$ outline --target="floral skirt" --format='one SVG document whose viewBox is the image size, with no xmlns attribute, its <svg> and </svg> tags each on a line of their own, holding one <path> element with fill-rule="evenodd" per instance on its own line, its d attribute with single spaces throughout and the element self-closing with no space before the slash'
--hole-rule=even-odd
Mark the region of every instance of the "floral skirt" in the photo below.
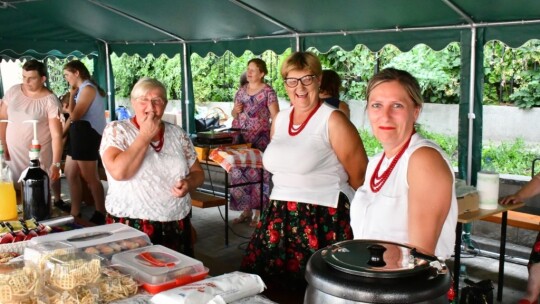
<svg viewBox="0 0 540 304">
<path fill-rule="evenodd" d="M 190 217 L 187 215 L 183 220 L 164 222 L 130 218 L 124 217 L 116 217 L 108 214 L 106 220 L 106 224 L 117 223 L 122 223 L 139 230 L 147 234 L 154 245 L 161 245 L 191 257 L 194 257 L 193 247 L 191 237 L 191 228 Z"/>
<path fill-rule="evenodd" d="M 307 263 L 312 254 L 320 249 L 340 241 L 352 239 L 352 231 L 350 225 L 350 204 L 347 197 L 341 192 L 339 199 L 338 208 L 332 208 L 311 204 L 271 200 L 268 208 L 264 211 L 247 247 L 241 265 L 241 270 L 246 272 L 255 273 L 261 276 L 269 289 L 274 288 L 284 288 L 290 290 L 297 290 L 306 286 L 304 275 Z"/>
</svg>

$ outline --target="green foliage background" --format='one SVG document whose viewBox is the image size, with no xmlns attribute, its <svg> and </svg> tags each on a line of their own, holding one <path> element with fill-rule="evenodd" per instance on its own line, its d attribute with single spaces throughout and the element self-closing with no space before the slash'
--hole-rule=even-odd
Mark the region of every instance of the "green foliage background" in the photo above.
<svg viewBox="0 0 540 304">
<path fill-rule="evenodd" d="M 439 51 L 435 51 L 424 45 L 418 45 L 407 52 L 402 52 L 392 45 L 388 45 L 374 53 L 362 44 L 351 51 L 345 51 L 337 46 L 324 54 L 314 49 L 309 49 L 319 56 L 324 69 L 334 69 L 342 77 L 343 85 L 342 100 L 364 100 L 367 81 L 375 72 L 388 66 L 407 70 L 418 78 L 426 103 L 459 104 L 460 70 L 460 46 L 456 42 Z M 531 40 L 519 48 L 513 49 L 498 41 L 490 41 L 484 46 L 484 104 L 495 105 L 514 105 L 523 109 L 540 106 L 540 40 Z M 290 49 L 282 54 L 276 54 L 268 50 L 259 56 L 247 51 L 238 58 L 228 51 L 220 57 L 210 53 L 203 57 L 196 54 L 192 55 L 191 62 L 195 102 L 216 101 L 232 101 L 238 86 L 240 75 L 245 71 L 248 61 L 255 57 L 262 58 L 267 64 L 269 72 L 265 80 L 275 89 L 279 97 L 287 99 L 286 94 L 279 71 L 282 61 L 291 53 Z M 117 56 L 113 54 L 111 60 L 115 77 L 115 93 L 117 97 L 127 98 L 134 83 L 140 78 L 145 76 L 157 78 L 163 82 L 169 90 L 169 99 L 176 100 L 180 98 L 182 90 L 181 81 L 183 73 L 179 54 L 171 58 L 164 56 L 156 57 L 150 56 L 145 57 L 121 55 Z M 62 76 L 62 67 L 66 60 L 50 60 L 49 65 L 51 73 L 51 87 L 55 93 L 59 94 L 67 88 Z M 87 68 L 91 69 L 92 65 L 90 60 L 88 60 Z"/>
<path fill-rule="evenodd" d="M 367 82 L 376 71 L 388 67 L 394 67 L 406 70 L 418 78 L 426 103 L 455 104 L 459 103 L 461 51 L 459 44 L 454 43 L 439 51 L 435 51 L 424 45 L 418 45 L 407 52 L 402 52 L 390 44 L 375 52 L 361 45 L 350 51 L 345 51 L 338 47 L 333 48 L 325 54 L 310 48 L 320 58 L 323 68 L 336 70 L 342 78 L 343 83 L 342 100 L 365 100 L 365 93 Z M 513 49 L 498 41 L 491 41 L 484 46 L 484 105 L 512 105 L 525 109 L 540 106 L 540 40 L 531 40 L 519 48 Z M 191 62 L 195 102 L 216 101 L 231 102 L 238 88 L 240 75 L 245 71 L 248 61 L 255 57 L 262 58 L 267 64 L 269 72 L 265 79 L 276 91 L 280 98 L 288 99 L 279 71 L 282 62 L 292 51 L 288 50 L 281 55 L 268 51 L 260 55 L 256 55 L 248 51 L 238 57 L 228 52 L 221 56 L 210 53 L 203 57 L 195 54 L 191 56 Z M 115 97 L 127 98 L 134 83 L 140 78 L 145 76 L 157 78 L 165 84 L 169 91 L 168 99 L 175 100 L 180 99 L 181 93 L 182 65 L 179 54 L 171 58 L 164 56 L 156 58 L 124 55 L 120 56 L 112 55 L 111 59 L 115 78 Z M 492 159 L 494 165 L 499 172 L 526 175 L 530 175 L 531 163 L 538 153 L 525 145 L 524 141 L 518 138 L 514 142 L 498 144 L 493 142 L 484 146 L 483 155 Z M 63 79 L 62 68 L 67 60 L 50 60 L 49 65 L 50 86 L 56 94 L 61 95 L 67 90 L 67 85 Z M 437 142 L 451 158 L 454 165 L 457 165 L 457 140 L 452 137 L 435 134 L 420 129 L 421 134 Z M 382 151 L 381 147 L 368 130 L 359 130 L 369 156 Z M 91 70 L 93 61 L 84 58 L 87 67 Z"/>
</svg>

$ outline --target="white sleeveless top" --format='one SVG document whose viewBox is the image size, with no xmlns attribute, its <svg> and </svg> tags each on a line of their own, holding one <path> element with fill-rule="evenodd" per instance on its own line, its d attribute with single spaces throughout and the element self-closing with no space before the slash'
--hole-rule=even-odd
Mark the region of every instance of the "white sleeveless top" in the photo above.
<svg viewBox="0 0 540 304">
<path fill-rule="evenodd" d="M 303 130 L 297 136 L 290 136 L 288 132 L 291 108 L 280 111 L 276 117 L 274 133 L 263 157 L 264 168 L 273 174 L 272 179 L 274 186 L 269 199 L 287 201 L 294 201 L 332 207 L 337 207 L 340 191 L 352 199 L 354 192 L 348 183 L 348 175 L 336 155 L 329 142 L 328 129 L 328 120 L 331 114 L 335 109 L 323 103 L 309 121 Z"/>
<path fill-rule="evenodd" d="M 354 239 L 373 239 L 404 243 L 408 243 L 408 194 L 409 186 L 407 182 L 407 173 L 410 156 L 419 148 L 427 146 L 435 149 L 444 157 L 454 177 L 451 165 L 441 148 L 434 143 L 423 138 L 418 134 L 414 134 L 408 147 L 385 184 L 378 193 L 372 193 L 369 182 L 381 157 L 382 153 L 373 158 L 368 164 L 364 185 L 358 189 L 351 204 L 350 216 Z M 455 191 L 453 186 L 451 205 L 436 246 L 435 255 L 447 259 L 453 254 L 455 241 L 455 231 L 457 220 L 457 201 Z M 379 170 L 385 170 L 393 159 L 384 159 Z"/>
</svg>

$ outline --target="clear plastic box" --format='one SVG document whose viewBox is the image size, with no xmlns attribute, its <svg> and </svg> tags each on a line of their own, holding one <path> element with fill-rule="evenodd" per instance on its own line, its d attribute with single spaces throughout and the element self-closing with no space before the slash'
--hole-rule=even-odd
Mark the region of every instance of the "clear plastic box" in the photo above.
<svg viewBox="0 0 540 304">
<path fill-rule="evenodd" d="M 31 266 L 25 266 L 24 261 L 21 260 L 4 264 L 0 264 L 0 303 L 18 303 L 30 300 L 39 284 L 39 277 L 37 269 Z"/>
<path fill-rule="evenodd" d="M 76 252 L 50 257 L 46 262 L 46 273 L 47 283 L 56 288 L 63 290 L 72 290 L 77 287 L 95 284 L 101 276 L 101 271 L 103 259 L 96 255 L 89 254 L 82 252 Z"/>
<path fill-rule="evenodd" d="M 128 267 L 116 265 L 110 265 L 102 268 L 102 275 L 97 284 L 100 292 L 100 301 L 103 303 L 108 303 L 120 300 L 134 296 L 137 292 L 140 284 L 128 273 L 134 273 L 137 271 L 133 269 L 127 271 Z"/>
<path fill-rule="evenodd" d="M 24 250 L 24 262 L 30 264 L 35 265 L 38 269 L 43 270 L 47 261 L 51 257 L 75 252 L 78 250 L 73 245 L 63 242 L 42 242 L 44 243 L 31 244 L 27 246 Z"/>
<path fill-rule="evenodd" d="M 71 290 L 64 290 L 60 289 L 50 286 L 43 286 L 39 292 L 36 298 L 36 302 L 39 304 L 78 304 L 101 303 L 99 297 L 99 287 L 96 285 L 87 285 L 85 286 L 80 286 L 76 287 Z"/>
<path fill-rule="evenodd" d="M 160 245 L 153 245 L 120 253 L 113 255 L 111 262 L 116 265 L 127 266 L 126 270 L 128 271 L 141 283 L 142 287 L 152 294 L 200 280 L 205 278 L 208 273 L 208 268 L 204 267 L 202 262 L 182 254 Z"/>
<path fill-rule="evenodd" d="M 151 245 L 149 237 L 143 232 L 124 224 L 118 223 L 91 227 L 46 235 L 34 238 L 30 240 L 30 245 L 54 241 L 61 241 L 69 244 L 89 254 L 96 254 L 106 258 L 110 259 L 113 254 L 124 251 L 146 246 Z"/>
</svg>

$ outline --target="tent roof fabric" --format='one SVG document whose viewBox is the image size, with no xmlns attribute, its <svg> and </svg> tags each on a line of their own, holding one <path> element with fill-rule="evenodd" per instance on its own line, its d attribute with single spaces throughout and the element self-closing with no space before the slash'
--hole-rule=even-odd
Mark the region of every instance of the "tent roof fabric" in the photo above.
<svg viewBox="0 0 540 304">
<path fill-rule="evenodd" d="M 56 0 L 0 0 L 0 56 L 15 58 L 27 55 L 30 51 L 34 57 L 64 54 L 89 54 L 97 50 L 96 44 L 107 42 L 115 53 L 167 55 L 172 56 L 182 50 L 182 43 L 189 44 L 192 52 L 204 55 L 209 52 L 221 54 L 227 49 L 238 55 L 249 49 L 257 54 L 269 48 L 279 53 L 299 43 L 307 48 L 313 46 L 324 52 L 335 45 L 348 49 L 363 43 L 375 51 L 390 42 L 402 49 L 409 49 L 419 43 L 425 43 L 437 50 L 454 41 L 459 41 L 460 30 L 468 29 L 472 26 L 487 27 L 486 38 L 508 41 L 516 47 L 537 35 L 540 24 L 540 2 L 527 0 L 406 0 L 365 0 L 361 1 L 339 0 L 228 0 Z"/>
</svg>

